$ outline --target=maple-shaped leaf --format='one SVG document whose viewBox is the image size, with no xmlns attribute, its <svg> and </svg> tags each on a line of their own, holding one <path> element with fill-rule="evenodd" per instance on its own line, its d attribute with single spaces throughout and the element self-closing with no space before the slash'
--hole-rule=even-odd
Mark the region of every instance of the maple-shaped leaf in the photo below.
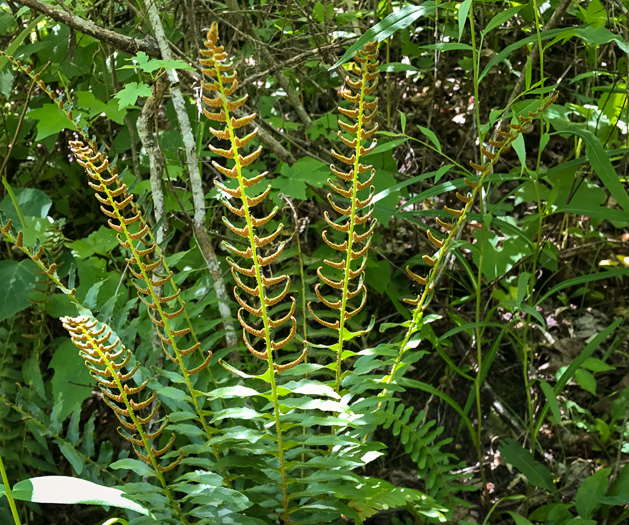
<svg viewBox="0 0 629 525">
<path fill-rule="evenodd" d="M 139 97 L 148 97 L 152 95 L 152 91 L 149 85 L 142 83 L 130 82 L 120 91 L 113 97 L 118 99 L 119 110 L 134 105 Z"/>
</svg>

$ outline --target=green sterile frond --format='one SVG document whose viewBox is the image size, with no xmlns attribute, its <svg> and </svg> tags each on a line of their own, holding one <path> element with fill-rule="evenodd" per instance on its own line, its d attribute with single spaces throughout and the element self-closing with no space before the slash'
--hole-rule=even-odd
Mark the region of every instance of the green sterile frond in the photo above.
<svg viewBox="0 0 629 525">
<path fill-rule="evenodd" d="M 123 345 L 118 337 L 114 337 L 110 328 L 105 324 L 101 324 L 87 316 L 65 317 L 60 320 L 92 373 L 98 382 L 104 395 L 103 401 L 113 410 L 123 427 L 133 431 L 139 437 L 131 436 L 119 429 L 122 436 L 135 445 L 144 449 L 137 454 L 157 471 L 161 468 L 157 461 L 160 454 L 156 454 L 153 444 L 163 429 L 156 433 L 148 434 L 144 427 L 155 418 L 160 404 L 156 400 L 156 392 L 153 392 L 142 400 L 137 399 L 147 387 L 148 379 L 141 384 L 131 387 L 127 383 L 139 369 L 139 363 L 125 373 L 121 370 L 128 365 L 132 355 L 131 351 Z M 142 416 L 143 411 L 148 411 L 148 415 Z"/>
<path fill-rule="evenodd" d="M 277 206 L 270 212 L 257 217 L 252 214 L 252 207 L 262 207 L 272 188 L 269 184 L 261 193 L 253 194 L 247 190 L 265 179 L 266 172 L 246 176 L 243 169 L 254 165 L 262 153 L 262 145 L 246 153 L 245 148 L 251 146 L 258 133 L 258 128 L 240 136 L 239 129 L 250 124 L 256 114 L 240 114 L 239 110 L 244 106 L 248 97 L 231 98 L 238 86 L 237 75 L 224 48 L 218 44 L 218 25 L 212 24 L 200 53 L 202 69 L 205 78 L 202 84 L 204 91 L 203 101 L 208 107 L 203 113 L 211 120 L 225 124 L 221 129 L 210 129 L 213 136 L 227 143 L 222 147 L 209 144 L 210 151 L 226 160 L 220 164 L 213 160 L 213 165 L 220 174 L 236 181 L 237 185 L 227 185 L 217 180 L 214 185 L 224 194 L 223 203 L 229 211 L 244 221 L 239 224 L 232 223 L 231 219 L 223 218 L 224 223 L 234 235 L 242 238 L 248 245 L 246 249 L 238 249 L 226 241 L 222 245 L 235 256 L 250 260 L 252 265 L 245 265 L 228 258 L 237 287 L 251 298 L 246 299 L 235 293 L 235 297 L 241 307 L 238 317 L 243 329 L 243 338 L 247 347 L 255 356 L 267 359 L 272 370 L 273 358 L 272 351 L 281 347 L 273 343 L 275 329 L 292 319 L 292 315 L 273 322 L 266 309 L 276 304 L 284 298 L 290 282 L 289 277 L 284 275 L 275 276 L 265 275 L 266 267 L 274 263 L 282 253 L 285 243 L 278 239 L 284 229 L 281 224 L 270 232 L 262 233 L 258 229 L 266 225 L 278 211 Z M 277 295 L 269 297 L 270 289 L 286 280 L 285 289 Z M 263 340 L 265 349 L 256 351 L 249 336 Z M 254 328 L 255 320 L 251 322 L 247 319 L 249 315 L 261 321 L 261 328 Z M 295 333 L 290 329 L 289 341 Z M 249 304 L 249 300 L 255 302 L 255 307 Z"/>
</svg>

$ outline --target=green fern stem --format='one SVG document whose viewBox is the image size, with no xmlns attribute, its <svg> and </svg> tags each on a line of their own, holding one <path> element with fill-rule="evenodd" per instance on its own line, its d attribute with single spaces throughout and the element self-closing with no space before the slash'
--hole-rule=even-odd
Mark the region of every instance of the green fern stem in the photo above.
<svg viewBox="0 0 629 525">
<path fill-rule="evenodd" d="M 102 344 L 90 330 L 87 324 L 90 320 L 86 315 L 78 318 L 62 318 L 61 320 L 64 326 L 71 334 L 74 344 L 80 348 L 87 343 L 97 354 L 106 369 L 107 376 L 111 378 L 120 394 L 120 399 L 125 407 L 125 416 L 130 418 L 146 451 L 145 462 L 147 458 L 172 507 L 177 514 L 182 524 L 189 525 L 179 504 L 173 496 L 163 474 L 164 468 L 160 467 L 151 446 L 151 442 L 144 429 L 127 394 L 130 389 L 123 384 L 123 375 L 119 372 L 119 368 L 111 361 L 109 352 L 103 350 Z M 180 459 L 175 461 L 176 465 L 183 457 L 183 451 Z M 107 403 L 109 407 L 113 409 L 113 404 Z M 92 327 L 97 323 L 93 322 Z M 165 468 L 169 470 L 170 466 Z"/>
<path fill-rule="evenodd" d="M 271 329 L 267 309 L 265 287 L 262 280 L 262 276 L 254 233 L 254 227 L 249 206 L 246 195 L 246 187 L 243 181 L 242 168 L 234 128 L 232 124 L 223 82 L 220 73 L 217 77 L 224 103 L 223 107 L 226 117 L 226 124 L 229 131 L 229 139 L 234 152 L 234 157 L 238 184 L 242 195 L 242 203 L 245 213 L 244 217 L 247 225 L 249 245 L 255 270 L 255 280 L 260 299 L 261 317 L 264 329 L 264 336 L 273 402 L 278 449 L 278 456 L 281 479 L 281 486 L 283 498 L 284 516 L 284 522 L 288 524 L 288 508 L 287 477 L 284 462 L 283 445 L 280 416 L 279 399 L 276 382 L 276 375 L 273 357 L 273 347 L 271 339 Z"/>
<path fill-rule="evenodd" d="M 330 166 L 332 173 L 349 185 L 349 189 L 345 189 L 328 178 L 328 184 L 336 193 L 350 201 L 350 205 L 344 208 L 334 203 L 330 193 L 328 199 L 334 211 L 348 218 L 340 225 L 331 221 L 326 212 L 324 217 L 330 227 L 347 235 L 347 240 L 340 244 L 328 240 L 326 230 L 322 235 L 324 242 L 334 249 L 343 253 L 341 262 L 336 262 L 323 259 L 326 265 L 342 272 L 343 278 L 339 281 L 325 277 L 319 268 L 317 272 L 322 282 L 332 288 L 340 291 L 341 297 L 335 302 L 329 301 L 319 292 L 320 284 L 315 287 L 315 292 L 320 301 L 328 307 L 339 311 L 339 318 L 333 323 L 321 319 L 309 308 L 314 319 L 322 325 L 338 332 L 338 341 L 336 348 L 335 391 L 339 393 L 342 371 L 343 349 L 345 341 L 345 325 L 347 320 L 361 311 L 366 301 L 367 290 L 364 284 L 364 270 L 371 238 L 376 222 L 371 216 L 373 208 L 360 217 L 358 211 L 370 205 L 374 194 L 374 187 L 370 186 L 369 196 L 364 200 L 358 199 L 358 193 L 369 186 L 375 175 L 375 171 L 371 165 L 362 165 L 361 160 L 374 149 L 378 141 L 374 139 L 370 147 L 364 148 L 362 141 L 371 138 L 377 129 L 377 124 L 367 131 L 365 126 L 372 122 L 377 112 L 378 98 L 368 103 L 366 98 L 374 92 L 378 84 L 378 56 L 377 41 L 365 44 L 364 49 L 355 53 L 355 62 L 351 63 L 350 72 L 359 78 L 355 81 L 348 77 L 346 81 L 349 87 L 357 91 L 354 95 L 350 90 L 342 89 L 339 94 L 349 102 L 356 104 L 355 108 L 350 110 L 339 106 L 338 111 L 346 117 L 357 121 L 351 125 L 339 119 L 339 140 L 352 150 L 351 156 L 344 156 L 332 149 L 332 154 L 338 161 L 352 167 L 349 172 L 338 170 L 334 165 Z M 362 293 L 363 295 L 360 306 L 353 310 L 348 310 L 348 301 Z M 364 233 L 358 235 L 356 227 L 364 224 L 371 220 L 370 225 Z M 351 262 L 363 257 L 361 267 L 352 271 Z M 360 276 L 357 288 L 350 292 L 350 281 Z M 360 174 L 370 172 L 370 177 L 364 182 L 360 182 Z M 353 141 L 344 137 L 342 131 L 354 136 Z M 355 251 L 356 243 L 363 243 L 363 247 Z"/>
<path fill-rule="evenodd" d="M 15 525 L 22 525 L 19 517 L 19 513 L 14 499 L 11 495 L 11 487 L 4 465 L 1 453 L 0 455 L 0 476 L 2 480 L 4 487 L 4 494 L 7 498 L 13 519 L 14 519 Z"/>
<path fill-rule="evenodd" d="M 204 58 L 200 59 L 203 74 L 213 79 L 212 83 L 202 83 L 204 89 L 215 94 L 214 98 L 203 97 L 203 102 L 221 112 L 215 113 L 203 109 L 208 119 L 225 124 L 223 130 L 209 129 L 214 136 L 230 142 L 230 150 L 225 150 L 209 145 L 210 150 L 215 154 L 234 161 L 234 165 L 228 169 L 213 161 L 213 165 L 218 171 L 232 179 L 236 179 L 239 188 L 231 189 L 216 181 L 216 186 L 225 194 L 241 202 L 241 208 L 234 208 L 225 198 L 223 202 L 228 209 L 245 220 L 245 226 L 240 229 L 223 217 L 224 222 L 233 233 L 248 240 L 248 249 L 242 252 L 224 241 L 224 246 L 235 255 L 252 260 L 251 268 L 243 268 L 228 258 L 237 286 L 250 296 L 259 298 L 260 308 L 253 308 L 234 290 L 235 296 L 241 307 L 238 313 L 239 320 L 243 328 L 243 339 L 250 352 L 267 363 L 271 388 L 281 484 L 284 523 L 289 523 L 288 483 L 285 464 L 278 389 L 275 374 L 294 366 L 305 358 L 306 348 L 297 360 L 280 366 L 274 362 L 273 352 L 282 348 L 295 336 L 297 322 L 293 316 L 295 305 L 294 298 L 289 314 L 275 321 L 270 318 L 269 309 L 283 299 L 288 291 L 290 280 L 286 275 L 268 278 L 263 275 L 262 267 L 272 263 L 284 249 L 285 241 L 270 255 L 263 257 L 259 250 L 274 241 L 283 229 L 283 224 L 279 224 L 274 233 L 261 238 L 255 233 L 257 228 L 266 225 L 278 210 L 277 206 L 269 215 L 259 219 L 252 216 L 251 209 L 261 203 L 271 190 L 270 185 L 256 197 L 250 198 L 246 190 L 264 179 L 266 172 L 248 179 L 243 176 L 243 168 L 256 161 L 262 150 L 261 145 L 250 155 L 243 155 L 239 152 L 257 136 L 257 129 L 242 138 L 238 137 L 235 131 L 253 120 L 255 115 L 236 118 L 231 115 L 247 101 L 247 95 L 233 102 L 228 99 L 238 87 L 237 71 L 227 74 L 232 68 L 231 64 L 225 63 L 227 56 L 223 47 L 218 45 L 218 26 L 214 22 L 209 31 L 201 54 Z M 271 329 L 277 327 L 289 320 L 292 324 L 289 336 L 278 342 L 273 341 Z M 250 326 L 241 315 L 244 310 L 261 319 L 263 326 L 262 331 Z M 259 352 L 249 343 L 247 333 L 264 340 L 265 351 Z M 276 296 L 268 297 L 266 287 L 285 282 L 285 289 Z M 244 275 L 255 281 L 255 287 L 249 287 L 242 282 L 238 274 Z"/>
<path fill-rule="evenodd" d="M 359 95 L 358 108 L 358 120 L 357 118 L 358 129 L 356 135 L 357 141 L 353 156 L 355 157 L 353 172 L 350 223 L 348 235 L 348 243 L 347 252 L 345 258 L 345 264 L 339 321 L 340 321 L 335 383 L 335 391 L 338 393 L 340 386 L 342 363 L 342 357 L 344 341 L 344 327 L 346 319 L 345 315 L 347 306 L 351 267 L 352 255 L 352 250 L 354 243 L 354 232 L 356 225 L 356 217 L 357 209 L 356 205 L 358 190 L 358 183 L 359 169 L 361 157 L 362 141 L 363 119 L 365 112 L 364 103 L 365 93 L 365 89 L 368 84 L 367 80 L 368 68 L 364 66 L 364 72 L 362 76 L 362 83 Z"/>
</svg>

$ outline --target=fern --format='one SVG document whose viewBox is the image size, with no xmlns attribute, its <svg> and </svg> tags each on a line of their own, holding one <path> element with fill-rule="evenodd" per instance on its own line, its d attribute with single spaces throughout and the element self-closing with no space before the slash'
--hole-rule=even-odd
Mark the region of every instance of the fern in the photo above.
<svg viewBox="0 0 629 525">
<path fill-rule="evenodd" d="M 247 95 L 234 101 L 229 99 L 238 87 L 237 73 L 227 61 L 227 55 L 222 47 L 218 45 L 218 26 L 214 22 L 208 32 L 204 50 L 201 50 L 202 73 L 211 81 L 202 83 L 204 90 L 214 94 L 213 99 L 204 95 L 203 100 L 210 108 L 220 110 L 216 112 L 203 109 L 205 116 L 212 121 L 224 124 L 223 129 L 210 128 L 210 132 L 218 139 L 229 141 L 229 149 L 223 149 L 210 145 L 210 151 L 234 162 L 229 169 L 213 160 L 213 165 L 220 173 L 237 182 L 237 188 L 231 188 L 217 181 L 216 186 L 228 197 L 239 201 L 241 205 L 232 205 L 227 198 L 223 198 L 223 203 L 228 210 L 246 222 L 243 226 L 237 226 L 223 216 L 223 222 L 234 234 L 245 239 L 248 245 L 246 250 L 239 250 L 227 241 L 222 244 L 234 255 L 251 261 L 251 267 L 243 267 L 230 258 L 227 259 L 237 286 L 234 290 L 234 296 L 240 306 L 238 318 L 243 328 L 243 339 L 247 348 L 254 356 L 267 362 L 274 414 L 284 522 L 289 523 L 288 479 L 286 473 L 276 374 L 294 367 L 305 359 L 307 346 L 296 360 L 283 364 L 278 364 L 273 354 L 290 343 L 296 332 L 297 323 L 294 316 L 295 300 L 291 297 L 291 307 L 287 314 L 275 319 L 271 315 L 271 309 L 280 303 L 287 295 L 290 285 L 290 279 L 287 275 L 265 276 L 265 269 L 279 257 L 285 245 L 284 240 L 268 254 L 261 254 L 278 238 L 283 229 L 283 224 L 279 224 L 273 233 L 260 237 L 256 234 L 257 229 L 269 223 L 279 210 L 277 206 L 267 215 L 257 218 L 250 211 L 261 204 L 271 191 L 271 185 L 254 197 L 247 196 L 247 190 L 265 179 L 266 172 L 247 178 L 242 170 L 256 161 L 262 152 L 261 146 L 246 156 L 240 152 L 257 136 L 257 129 L 240 139 L 235 131 L 251 122 L 256 115 L 252 114 L 236 119 L 230 113 L 246 104 Z M 275 339 L 275 331 L 288 321 L 291 327 L 288 334 L 281 340 Z M 262 328 L 256 328 L 244 317 L 245 312 L 262 321 Z M 263 348 L 259 351 L 249 338 L 250 334 L 263 341 Z M 254 307 L 238 292 L 238 288 L 257 301 Z M 268 288 L 283 284 L 283 288 L 275 295 L 269 295 Z M 251 280 L 252 284 L 245 284 L 241 276 Z"/>
<path fill-rule="evenodd" d="M 323 231 L 322 238 L 329 247 L 343 253 L 339 261 L 324 260 L 325 265 L 342 274 L 339 280 L 325 276 L 320 266 L 316 272 L 324 284 L 341 293 L 341 297 L 335 301 L 328 300 L 320 291 L 320 282 L 315 287 L 315 292 L 319 300 L 327 307 L 339 311 L 339 318 L 333 322 L 324 320 L 313 311 L 310 302 L 307 306 L 313 318 L 322 325 L 338 332 L 335 391 L 339 391 L 341 376 L 343 349 L 345 338 L 345 323 L 361 311 L 366 303 L 367 290 L 364 284 L 364 271 L 367 260 L 367 254 L 376 222 L 372 217 L 373 207 L 362 214 L 357 213 L 371 204 L 376 188 L 370 185 L 376 173 L 372 165 L 363 165 L 360 160 L 376 147 L 376 139 L 366 148 L 362 141 L 371 139 L 379 127 L 374 121 L 378 108 L 378 99 L 368 100 L 378 86 L 379 65 L 376 41 L 364 45 L 364 50 L 356 51 L 350 70 L 358 79 L 346 79 L 347 83 L 356 93 L 344 89 L 339 92 L 345 100 L 355 105 L 354 109 L 338 108 L 339 112 L 346 117 L 357 121 L 353 125 L 338 119 L 340 129 L 354 137 L 348 140 L 340 130 L 338 136 L 342 143 L 353 151 L 348 157 L 333 149 L 332 154 L 338 161 L 352 167 L 348 172 L 340 170 L 331 164 L 331 172 L 340 179 L 340 183 L 328 179 L 329 186 L 341 197 L 351 202 L 345 207 L 335 203 L 330 193 L 327 198 L 334 211 L 347 218 L 344 223 L 338 224 L 331 220 L 327 211 L 323 214 L 327 224 L 334 230 L 348 236 L 341 244 L 328 239 L 327 231 Z M 353 309 L 349 308 L 349 301 L 362 295 L 361 303 Z M 368 188 L 370 193 L 363 200 L 359 199 L 359 193 Z M 359 267 L 352 269 L 352 262 L 363 258 Z M 361 182 L 360 175 L 369 172 L 369 177 Z M 358 278 L 358 283 L 350 290 L 350 282 Z M 365 231 L 358 233 L 358 228 L 364 225 Z"/>
<path fill-rule="evenodd" d="M 152 467 L 171 504 L 184 523 L 186 523 L 181 510 L 162 474 L 175 468 L 184 458 L 183 449 L 176 460 L 165 466 L 159 465 L 159 458 L 167 453 L 172 447 L 175 441 L 175 434 L 171 432 L 171 437 L 165 445 L 158 449 L 153 446 L 167 427 L 168 417 L 156 431 L 150 433 L 145 427 L 157 415 L 160 405 L 159 401 L 155 403 L 156 392 L 142 401 L 134 401 L 133 396 L 141 394 L 149 382 L 148 378 L 137 387 L 129 387 L 126 383 L 139 369 L 139 362 L 132 370 L 123 373 L 122 370 L 130 361 L 132 354 L 120 341 L 119 337 L 112 337 L 112 331 L 104 324 L 97 328 L 98 323 L 85 316 L 75 318 L 63 318 L 62 322 L 77 347 L 87 366 L 104 395 L 103 400 L 112 410 L 121 424 L 118 431 L 123 438 L 132 444 L 134 451 L 139 458 Z M 142 417 L 138 414 L 148 408 L 148 414 Z"/>
<path fill-rule="evenodd" d="M 479 174 L 475 179 L 465 178 L 465 183 L 471 191 L 464 193 L 456 192 L 456 197 L 464 206 L 460 209 L 451 208 L 446 206 L 445 210 L 454 217 L 454 222 L 448 222 L 437 218 L 437 222 L 445 231 L 445 238 L 439 238 L 427 229 L 427 237 L 438 251 L 432 255 L 423 255 L 422 258 L 429 268 L 428 273 L 424 278 L 407 267 L 406 272 L 412 279 L 423 287 L 423 291 L 414 299 L 403 299 L 409 304 L 415 306 L 406 334 L 400 346 L 399 354 L 388 376 L 384 378 L 383 383 L 387 385 L 392 384 L 404 365 L 403 356 L 410 348 L 409 343 L 414 334 L 420 329 L 423 323 L 423 313 L 433 298 L 436 280 L 458 231 L 467 219 L 467 215 L 488 176 L 492 173 L 493 167 L 498 161 L 502 153 L 508 150 L 519 135 L 548 107 L 556 100 L 558 93 L 541 103 L 539 108 L 534 112 L 530 112 L 527 117 L 519 116 L 520 124 L 513 124 L 508 132 L 496 130 L 502 141 L 489 140 L 489 144 L 494 149 L 493 153 L 482 146 L 481 151 L 487 160 L 484 164 L 480 165 L 470 161 L 470 165 Z"/>
</svg>

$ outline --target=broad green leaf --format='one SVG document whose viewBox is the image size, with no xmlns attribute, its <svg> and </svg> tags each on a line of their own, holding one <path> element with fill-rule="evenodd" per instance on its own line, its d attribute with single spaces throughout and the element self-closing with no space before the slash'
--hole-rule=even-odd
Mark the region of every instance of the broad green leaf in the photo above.
<svg viewBox="0 0 629 525">
<path fill-rule="evenodd" d="M 91 396 L 95 380 L 90 376 L 89 371 L 84 364 L 83 360 L 79 355 L 78 350 L 69 339 L 58 339 L 54 342 L 59 345 L 55 351 L 49 365 L 55 371 L 52 380 L 52 391 L 55 402 L 63 401 L 59 416 L 63 422 L 76 408 L 81 406 L 82 402 Z"/>
<path fill-rule="evenodd" d="M 74 128 L 74 124 L 62 110 L 56 104 L 48 103 L 27 113 L 27 117 L 38 120 L 37 129 L 38 131 L 35 140 L 39 141 L 49 136 L 54 135 L 67 128 Z"/>
<path fill-rule="evenodd" d="M 45 192 L 34 188 L 17 188 L 13 190 L 19 208 L 22 214 L 26 217 L 46 218 L 52 205 L 52 201 Z M 18 230 L 24 227 L 21 223 L 18 213 L 10 197 L 7 195 L 0 204 L 0 208 L 13 223 Z"/>
<path fill-rule="evenodd" d="M 391 14 L 363 34 L 330 69 L 334 69 L 351 59 L 356 51 L 363 48 L 365 44 L 374 40 L 381 42 L 396 32 L 407 27 L 413 23 L 421 16 L 431 14 L 437 9 L 433 1 L 427 1 L 418 6 L 407 4 L 399 10 Z"/>
<path fill-rule="evenodd" d="M 609 492 L 609 496 L 621 496 L 625 497 L 629 499 L 629 464 L 625 464 L 618 475 L 612 487 Z"/>
<path fill-rule="evenodd" d="M 102 255 L 108 257 L 110 253 L 118 244 L 116 233 L 110 228 L 102 226 L 97 230 L 93 231 L 90 235 L 82 239 L 77 240 L 68 244 L 74 255 L 80 258 L 88 258 L 95 254 Z"/>
<path fill-rule="evenodd" d="M 578 384 L 585 390 L 593 395 L 596 395 L 596 386 L 597 388 L 596 380 L 593 375 L 593 374 L 588 371 L 581 368 L 575 371 L 575 379 Z"/>
<path fill-rule="evenodd" d="M 104 113 L 107 118 L 121 125 L 124 125 L 124 118 L 127 113 L 126 109 L 121 109 L 118 103 L 113 99 L 106 103 L 96 97 L 92 92 L 84 91 L 79 91 L 75 94 L 77 95 L 78 106 L 86 111 L 87 117 L 91 119 L 93 117 Z"/>
<path fill-rule="evenodd" d="M 37 266 L 29 259 L 23 259 L 20 261 L 8 259 L 0 261 L 0 281 L 3 285 L 0 289 L 0 322 L 31 306 L 28 297 L 35 287 L 39 270 Z"/>
<path fill-rule="evenodd" d="M 588 519 L 592 518 L 594 512 L 600 508 L 601 504 L 601 500 L 606 494 L 608 486 L 608 479 L 611 472 L 611 468 L 602 468 L 583 481 L 576 492 L 575 501 L 575 507 L 581 518 Z"/>
<path fill-rule="evenodd" d="M 125 497 L 125 493 L 121 490 L 98 485 L 89 481 L 65 476 L 43 476 L 20 481 L 13 488 L 12 495 L 15 499 L 39 503 L 70 504 L 86 504 L 112 506 L 132 510 L 143 515 L 151 515 L 147 509 Z"/>
<path fill-rule="evenodd" d="M 306 193 L 307 185 L 319 188 L 324 186 L 329 175 L 329 169 L 327 165 L 317 160 L 310 157 L 303 157 L 290 167 L 288 164 L 283 164 L 280 170 L 280 177 L 276 177 L 271 181 L 271 185 L 285 195 L 301 200 L 305 200 L 307 196 Z"/>
<path fill-rule="evenodd" d="M 530 451 L 526 450 L 517 442 L 511 438 L 503 439 L 499 448 L 502 458 L 527 477 L 528 481 L 533 485 L 553 492 L 556 488 L 552 480 L 551 472 L 543 465 L 535 461 Z"/>
</svg>

